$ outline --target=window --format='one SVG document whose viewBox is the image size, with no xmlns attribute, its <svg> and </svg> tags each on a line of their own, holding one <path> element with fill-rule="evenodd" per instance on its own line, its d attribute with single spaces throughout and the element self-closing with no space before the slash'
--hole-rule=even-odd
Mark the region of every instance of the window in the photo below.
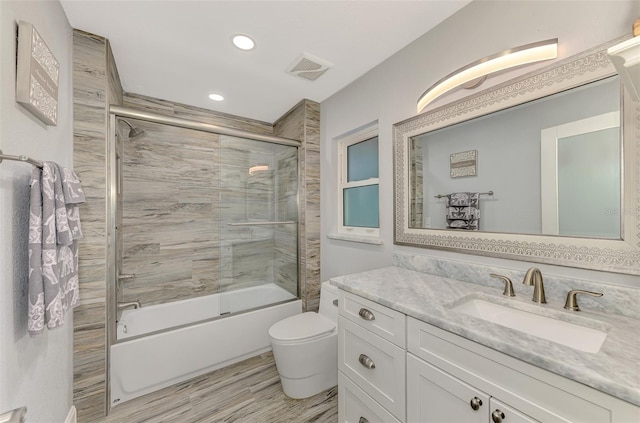
<svg viewBox="0 0 640 423">
<path fill-rule="evenodd" d="M 377 124 L 367 127 L 343 138 L 338 142 L 339 166 L 338 188 L 339 220 L 339 234 L 350 234 L 360 236 L 379 237 L 379 189 Z"/>
</svg>

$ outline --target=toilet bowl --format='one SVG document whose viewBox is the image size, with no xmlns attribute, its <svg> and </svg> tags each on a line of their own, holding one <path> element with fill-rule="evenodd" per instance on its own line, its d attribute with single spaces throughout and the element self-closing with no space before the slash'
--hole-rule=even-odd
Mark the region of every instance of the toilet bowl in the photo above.
<svg viewBox="0 0 640 423">
<path fill-rule="evenodd" d="M 291 398 L 306 398 L 337 385 L 337 305 L 338 289 L 327 282 L 321 284 L 321 292 L 319 312 L 307 312 L 286 318 L 272 325 L 268 332 L 270 337 L 274 357 L 281 381 L 284 393 Z"/>
</svg>

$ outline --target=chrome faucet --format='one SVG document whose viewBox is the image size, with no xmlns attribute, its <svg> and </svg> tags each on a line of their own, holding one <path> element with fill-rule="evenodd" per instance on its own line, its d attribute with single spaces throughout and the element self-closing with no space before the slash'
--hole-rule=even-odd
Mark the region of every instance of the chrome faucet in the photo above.
<svg viewBox="0 0 640 423">
<path fill-rule="evenodd" d="M 541 272 L 538 268 L 531 267 L 533 268 L 528 269 L 524 277 L 523 284 L 529 286 L 534 286 L 532 301 L 540 303 L 546 303 L 546 299 L 544 290 L 543 279 Z"/>
<path fill-rule="evenodd" d="M 134 307 L 132 308 L 137 309 L 141 308 L 141 304 L 139 300 L 135 301 L 127 302 L 121 302 L 117 303 L 117 307 L 118 311 L 123 310 L 127 308 Z"/>
</svg>

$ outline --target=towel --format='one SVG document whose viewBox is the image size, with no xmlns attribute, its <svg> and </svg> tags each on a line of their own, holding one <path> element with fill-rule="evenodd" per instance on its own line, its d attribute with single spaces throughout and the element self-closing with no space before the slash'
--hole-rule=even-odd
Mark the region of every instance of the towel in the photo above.
<svg viewBox="0 0 640 423">
<path fill-rule="evenodd" d="M 64 325 L 64 315 L 67 310 L 76 306 L 79 300 L 77 241 L 82 237 L 78 205 L 86 200 L 79 181 L 75 173 L 52 162 L 44 162 L 42 169 L 34 167 L 31 177 L 29 237 L 29 295 L 28 332 L 33 335 L 42 333 L 45 325 L 50 329 Z"/>
<path fill-rule="evenodd" d="M 479 193 L 465 192 L 459 192 L 446 195 L 446 215 L 447 227 L 451 229 L 479 230 L 480 211 L 479 208 Z"/>
</svg>

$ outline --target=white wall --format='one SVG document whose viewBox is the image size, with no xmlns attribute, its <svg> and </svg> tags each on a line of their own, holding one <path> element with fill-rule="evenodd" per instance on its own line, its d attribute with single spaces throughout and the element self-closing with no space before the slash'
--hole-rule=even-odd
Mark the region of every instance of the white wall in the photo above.
<svg viewBox="0 0 640 423">
<path fill-rule="evenodd" d="M 331 277 L 390 265 L 393 251 L 402 251 L 481 263 L 487 263 L 517 269 L 526 269 L 530 263 L 496 259 L 441 251 L 397 246 L 393 245 L 393 187 L 392 124 L 416 115 L 417 97 L 443 76 L 473 61 L 508 48 L 550 38 L 559 38 L 559 60 L 631 32 L 632 24 L 640 15 L 640 1 L 492 1 L 476 0 L 435 28 L 333 96 L 321 103 L 321 217 L 321 278 L 325 280 Z M 336 169 L 337 157 L 334 138 L 375 119 L 379 119 L 380 167 L 380 231 L 384 244 L 379 246 L 329 239 L 325 236 L 337 229 L 337 215 Z M 637 286 L 637 277 L 550 266 L 539 265 L 542 270 L 557 275 L 611 283 Z M 537 66 L 531 66 L 488 79 L 483 89 L 521 73 L 530 71 Z M 462 92 L 443 97 L 431 107 L 437 107 L 459 97 Z M 548 61 L 537 67 L 548 65 Z"/>
<path fill-rule="evenodd" d="M 73 152 L 72 111 L 72 30 L 58 1 L 11 1 L 1 0 L 0 6 L 0 147 L 5 154 L 26 155 L 42 160 L 55 161 L 67 167 L 72 167 Z M 73 323 L 69 312 L 64 326 L 35 337 L 27 335 L 27 244 L 30 164 L 5 161 L 0 165 L 0 414 L 22 405 L 28 407 L 27 422 L 64 422 L 72 403 Z M 34 25 L 60 63 L 58 127 L 48 127 L 15 102 L 16 30 L 18 20 L 24 20 Z"/>
</svg>

